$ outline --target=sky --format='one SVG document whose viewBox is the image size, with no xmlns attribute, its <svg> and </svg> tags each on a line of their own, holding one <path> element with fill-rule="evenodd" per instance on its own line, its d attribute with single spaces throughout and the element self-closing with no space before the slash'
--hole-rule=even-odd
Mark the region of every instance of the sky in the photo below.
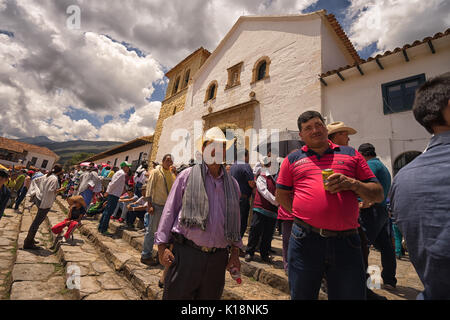
<svg viewBox="0 0 450 320">
<path fill-rule="evenodd" d="M 196 49 L 203 47 L 212 52 L 228 31 L 241 15 L 255 15 L 307 13 L 322 9 L 335 14 L 361 57 L 365 58 L 444 31 L 450 26 L 450 0 L 202 0 L 0 0 L 0 136 L 15 138 L 46 136 L 55 141 L 88 140 L 128 141 L 138 136 L 151 135 L 154 131 L 168 81 L 164 74 Z"/>
</svg>

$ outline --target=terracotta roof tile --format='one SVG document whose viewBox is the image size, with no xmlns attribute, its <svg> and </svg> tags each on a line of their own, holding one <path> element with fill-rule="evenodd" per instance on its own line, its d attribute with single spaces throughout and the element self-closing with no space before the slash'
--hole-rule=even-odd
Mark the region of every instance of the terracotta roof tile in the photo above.
<svg viewBox="0 0 450 320">
<path fill-rule="evenodd" d="M 55 158 L 58 159 L 59 157 L 58 155 L 49 149 L 45 147 L 42 147 L 14 140 L 9 139 L 2 137 L 0 137 L 0 148 L 9 150 L 21 153 L 25 150 L 26 151 L 37 153 L 50 156 Z"/>
<path fill-rule="evenodd" d="M 354 67 L 358 64 L 362 64 L 393 54 L 406 49 L 420 45 L 429 41 L 438 39 L 445 36 L 450 35 L 450 27 L 445 32 L 441 32 L 437 33 L 432 37 L 428 36 L 421 40 L 416 40 L 411 44 L 405 44 L 402 48 L 396 47 L 393 51 L 387 50 L 382 54 L 378 54 L 374 57 L 370 57 L 366 60 L 360 59 L 359 63 L 356 63 L 352 65 L 348 65 L 345 67 L 343 67 L 323 73 L 319 76 L 320 78 L 327 77 L 338 72 Z"/>
</svg>

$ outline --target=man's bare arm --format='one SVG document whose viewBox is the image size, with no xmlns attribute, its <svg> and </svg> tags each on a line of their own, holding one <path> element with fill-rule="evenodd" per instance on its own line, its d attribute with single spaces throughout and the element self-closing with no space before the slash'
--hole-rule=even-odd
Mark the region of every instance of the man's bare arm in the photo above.
<svg viewBox="0 0 450 320">
<path fill-rule="evenodd" d="M 275 196 L 276 196 L 276 200 L 282 207 L 290 212 L 292 212 L 292 202 L 293 204 L 292 191 L 290 190 L 286 190 L 277 188 Z"/>
</svg>

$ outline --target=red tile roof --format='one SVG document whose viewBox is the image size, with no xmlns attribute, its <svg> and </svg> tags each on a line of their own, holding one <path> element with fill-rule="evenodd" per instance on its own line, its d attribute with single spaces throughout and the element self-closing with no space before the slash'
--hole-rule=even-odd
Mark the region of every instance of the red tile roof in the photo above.
<svg viewBox="0 0 450 320">
<path fill-rule="evenodd" d="M 20 153 L 23 153 L 25 149 L 25 151 L 46 155 L 53 157 L 57 160 L 59 157 L 58 155 L 49 149 L 45 147 L 42 147 L 14 140 L 9 139 L 2 137 L 0 137 L 0 149 L 4 149 Z"/>
<path fill-rule="evenodd" d="M 384 57 L 397 53 L 397 52 L 423 44 L 429 41 L 438 39 L 445 36 L 450 35 L 450 28 L 445 31 L 437 33 L 432 37 L 427 37 L 421 40 L 417 40 L 410 44 L 406 44 L 401 48 L 397 47 L 392 51 L 386 51 L 382 54 L 379 54 L 374 57 L 370 57 L 364 61 L 363 59 L 359 62 L 355 62 L 354 64 L 345 66 L 338 69 L 332 70 L 321 74 L 319 78 L 327 77 L 333 74 L 335 74 L 344 70 L 352 68 L 356 66 Z"/>
</svg>

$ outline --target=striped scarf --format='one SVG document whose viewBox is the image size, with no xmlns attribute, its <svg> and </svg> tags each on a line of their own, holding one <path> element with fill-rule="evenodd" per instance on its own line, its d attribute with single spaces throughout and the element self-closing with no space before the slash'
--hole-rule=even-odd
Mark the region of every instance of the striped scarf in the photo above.
<svg viewBox="0 0 450 320">
<path fill-rule="evenodd" d="M 205 232 L 209 213 L 209 207 L 208 196 L 205 187 L 206 170 L 207 166 L 204 163 L 193 166 L 189 177 L 187 183 L 182 202 L 182 210 L 180 220 L 180 224 L 188 228 L 193 227 L 199 227 Z M 241 240 L 240 233 L 240 220 L 239 195 L 232 178 L 223 166 L 222 167 L 224 181 L 225 209 L 225 236 L 229 242 L 237 242 Z"/>
</svg>

